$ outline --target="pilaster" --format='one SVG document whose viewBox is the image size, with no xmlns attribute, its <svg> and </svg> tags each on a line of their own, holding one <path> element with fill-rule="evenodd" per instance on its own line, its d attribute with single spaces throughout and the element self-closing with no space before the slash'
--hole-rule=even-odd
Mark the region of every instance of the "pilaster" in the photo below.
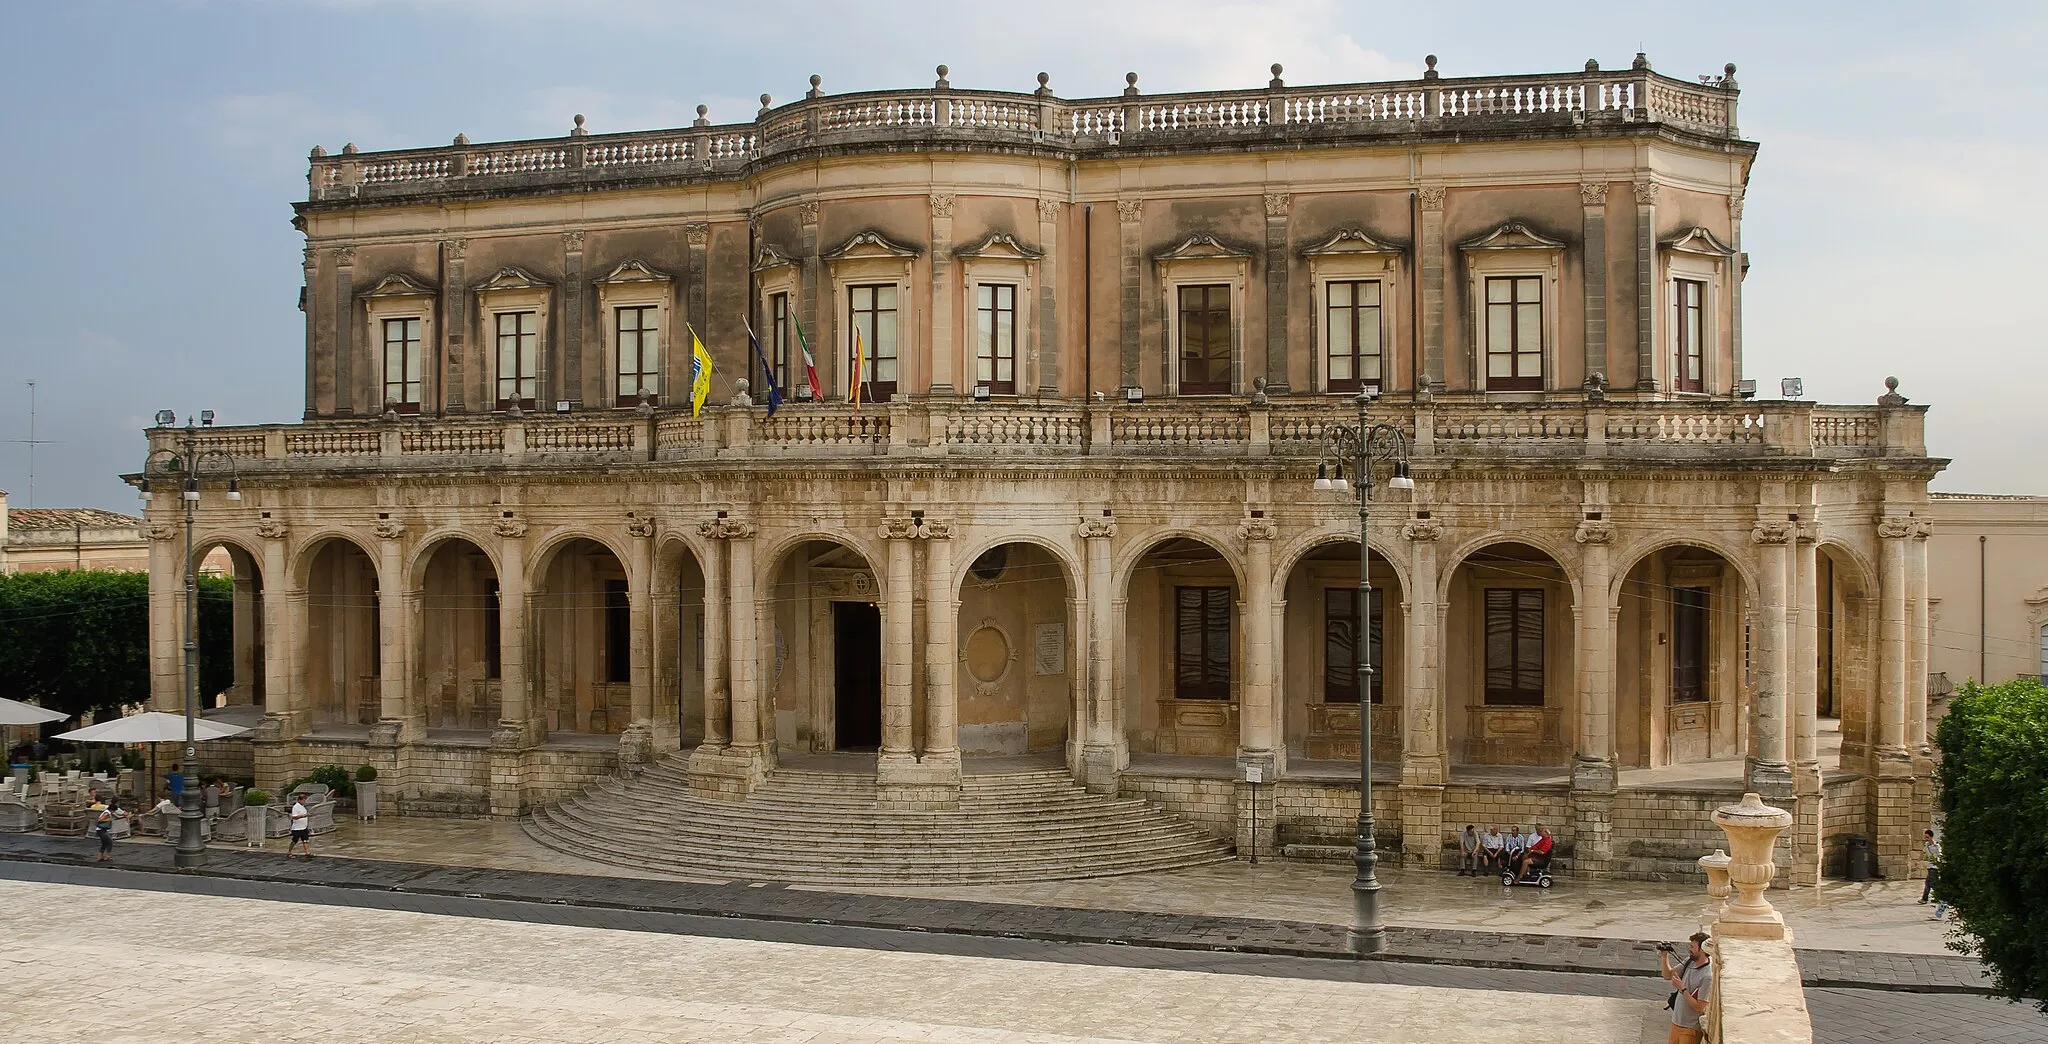
<svg viewBox="0 0 2048 1044">
<path fill-rule="evenodd" d="M 468 397 L 467 376 L 469 371 L 467 337 L 470 326 L 467 313 L 468 297 L 466 275 L 466 239 L 452 238 L 441 242 L 444 275 L 441 288 L 442 321 L 438 325 L 441 359 L 439 391 L 444 410 L 450 414 L 466 413 Z M 484 403 L 486 413 L 491 399 L 487 397 L 477 401 Z"/>
<path fill-rule="evenodd" d="M 1141 220 L 1144 201 L 1132 199 L 1116 201 L 1119 223 L 1119 306 L 1120 387 L 1141 387 L 1140 367 L 1141 321 L 1140 315 L 1142 266 Z"/>
<path fill-rule="evenodd" d="M 1270 192 L 1263 195 L 1266 218 L 1265 285 L 1265 356 L 1258 368 L 1247 367 L 1248 374 L 1262 372 L 1266 382 L 1266 391 L 1273 395 L 1285 395 L 1289 390 L 1288 351 L 1288 329 L 1291 265 L 1289 218 L 1291 210 L 1291 193 Z"/>
<path fill-rule="evenodd" d="M 578 230 L 563 234 L 564 256 L 562 342 L 559 365 L 543 367 L 554 386 L 553 398 L 578 402 L 583 401 L 583 343 L 587 320 L 584 304 L 586 288 L 584 274 L 584 231 Z"/>
<path fill-rule="evenodd" d="M 1440 185 L 1423 185 L 1417 191 L 1418 207 L 1420 211 L 1423 373 L 1416 376 L 1417 392 L 1429 391 L 1430 383 L 1445 380 L 1444 310 L 1446 267 L 1444 212 L 1447 188 Z"/>
<path fill-rule="evenodd" d="M 1116 793 L 1119 774 L 1128 762 L 1128 751 L 1115 705 L 1117 680 L 1114 671 L 1114 625 L 1120 614 L 1113 595 L 1111 544 L 1117 532 L 1116 522 L 1105 509 L 1099 517 L 1083 517 L 1076 531 L 1086 548 L 1087 679 L 1088 689 L 1084 716 L 1085 728 L 1081 758 L 1081 781 L 1089 791 L 1100 794 Z"/>
<path fill-rule="evenodd" d="M 953 218 L 957 198 L 953 193 L 934 193 L 929 196 L 930 218 L 930 289 L 932 306 L 930 368 L 930 396 L 949 397 L 957 393 L 955 371 L 958 364 L 955 336 L 952 241 Z"/>
<path fill-rule="evenodd" d="M 343 247 L 335 250 L 335 301 L 332 309 L 334 328 L 334 416 L 347 417 L 354 415 L 356 370 L 352 340 L 356 323 L 353 274 L 356 252 L 354 247 Z"/>
<path fill-rule="evenodd" d="M 1037 385 L 1042 395 L 1055 395 L 1059 393 L 1061 375 L 1057 302 L 1060 276 L 1061 240 L 1060 236 L 1062 201 L 1042 198 L 1038 201 L 1039 223 L 1039 241 L 1043 254 L 1037 275 L 1036 348 L 1035 370 L 1037 375 Z"/>
<path fill-rule="evenodd" d="M 1632 183 L 1636 205 L 1635 238 L 1636 298 L 1636 390 L 1654 393 L 1657 389 L 1654 366 L 1656 301 L 1655 261 L 1656 241 L 1656 206 L 1660 187 L 1655 181 L 1644 179 Z"/>
<path fill-rule="evenodd" d="M 1582 201 L 1582 237 L 1584 256 L 1584 313 L 1583 328 L 1585 376 L 1589 377 L 1595 373 L 1606 374 L 1609 368 L 1607 355 L 1608 343 L 1607 245 L 1606 210 L 1609 185 L 1605 182 L 1583 182 L 1579 185 Z"/>
</svg>

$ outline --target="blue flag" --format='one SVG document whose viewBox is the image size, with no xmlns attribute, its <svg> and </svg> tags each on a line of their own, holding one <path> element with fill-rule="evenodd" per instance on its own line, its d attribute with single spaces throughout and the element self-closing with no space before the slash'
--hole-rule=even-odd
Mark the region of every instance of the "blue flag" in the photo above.
<svg viewBox="0 0 2048 1044">
<path fill-rule="evenodd" d="M 750 341 L 761 364 L 767 390 L 766 395 L 767 417 L 772 418 L 782 402 L 781 390 L 775 379 L 772 366 L 748 320 L 746 326 Z"/>
</svg>

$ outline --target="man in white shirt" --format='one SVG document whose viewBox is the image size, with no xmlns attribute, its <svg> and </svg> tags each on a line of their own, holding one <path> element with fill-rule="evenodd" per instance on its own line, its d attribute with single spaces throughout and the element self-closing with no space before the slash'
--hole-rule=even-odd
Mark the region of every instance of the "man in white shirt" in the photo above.
<svg viewBox="0 0 2048 1044">
<path fill-rule="evenodd" d="M 1490 825 L 1481 839 L 1484 863 L 1482 865 L 1495 869 L 1504 865 L 1504 857 L 1505 839 L 1496 825 Z"/>
<path fill-rule="evenodd" d="M 305 856 L 310 859 L 310 814 L 305 804 L 304 795 L 294 795 L 289 814 L 291 831 L 286 854 L 287 859 L 291 858 L 294 847 L 303 847 Z"/>
<path fill-rule="evenodd" d="M 1505 852 L 1510 865 L 1517 863 L 1528 846 L 1528 839 L 1519 826 L 1512 826 L 1505 840 Z"/>
</svg>

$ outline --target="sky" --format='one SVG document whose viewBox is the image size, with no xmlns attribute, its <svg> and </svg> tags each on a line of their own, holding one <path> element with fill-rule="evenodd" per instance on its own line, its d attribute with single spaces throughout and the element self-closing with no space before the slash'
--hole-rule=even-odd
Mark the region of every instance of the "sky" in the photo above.
<svg viewBox="0 0 2048 1044">
<path fill-rule="evenodd" d="M 578 112 L 599 132 L 687 125 L 701 102 L 716 123 L 750 120 L 760 93 L 796 99 L 816 72 L 828 93 L 929 85 L 940 62 L 956 87 L 1029 91 L 1041 69 L 1064 97 L 1112 95 L 1133 70 L 1147 92 L 1258 88 L 1276 60 L 1292 85 L 1415 77 L 1431 53 L 1447 76 L 1624 67 L 1640 48 L 1660 72 L 1688 79 L 1738 63 L 1741 131 L 1761 145 L 1746 203 L 1744 241 L 1753 266 L 1744 288 L 1746 373 L 1768 394 L 1784 376 L 1802 376 L 1809 400 L 1871 404 L 1890 374 L 1913 402 L 1928 404 L 1929 451 L 1954 460 L 1935 489 L 2048 495 L 2048 430 L 2039 401 L 2048 376 L 2048 326 L 2026 317 L 2048 267 L 2048 237 L 2024 224 L 2048 178 L 2048 4 L 2033 2 L 1872 3 L 1394 4 L 1304 0 L 1083 3 L 701 3 L 696 0 L 0 0 L 0 361 L 0 484 L 16 507 L 29 506 L 29 380 L 36 384 L 34 504 L 135 509 L 117 475 L 138 469 L 154 411 L 216 409 L 222 425 L 297 420 L 302 410 L 301 238 L 289 225 L 312 145 L 384 149 L 565 134 Z"/>
</svg>

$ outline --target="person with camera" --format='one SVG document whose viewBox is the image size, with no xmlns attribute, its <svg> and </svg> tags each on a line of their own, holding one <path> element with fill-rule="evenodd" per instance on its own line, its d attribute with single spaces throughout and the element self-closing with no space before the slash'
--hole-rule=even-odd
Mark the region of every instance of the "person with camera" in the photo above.
<svg viewBox="0 0 2048 1044">
<path fill-rule="evenodd" d="M 1660 966 L 1663 977 L 1673 990 L 1665 1003 L 1672 1013 L 1667 1044 L 1698 1044 L 1702 1037 L 1701 1020 L 1708 1007 L 1713 981 L 1712 959 L 1704 948 L 1710 937 L 1706 932 L 1697 932 L 1690 937 L 1688 955 L 1675 968 L 1673 962 L 1677 948 L 1671 943 L 1658 943 Z"/>
</svg>

